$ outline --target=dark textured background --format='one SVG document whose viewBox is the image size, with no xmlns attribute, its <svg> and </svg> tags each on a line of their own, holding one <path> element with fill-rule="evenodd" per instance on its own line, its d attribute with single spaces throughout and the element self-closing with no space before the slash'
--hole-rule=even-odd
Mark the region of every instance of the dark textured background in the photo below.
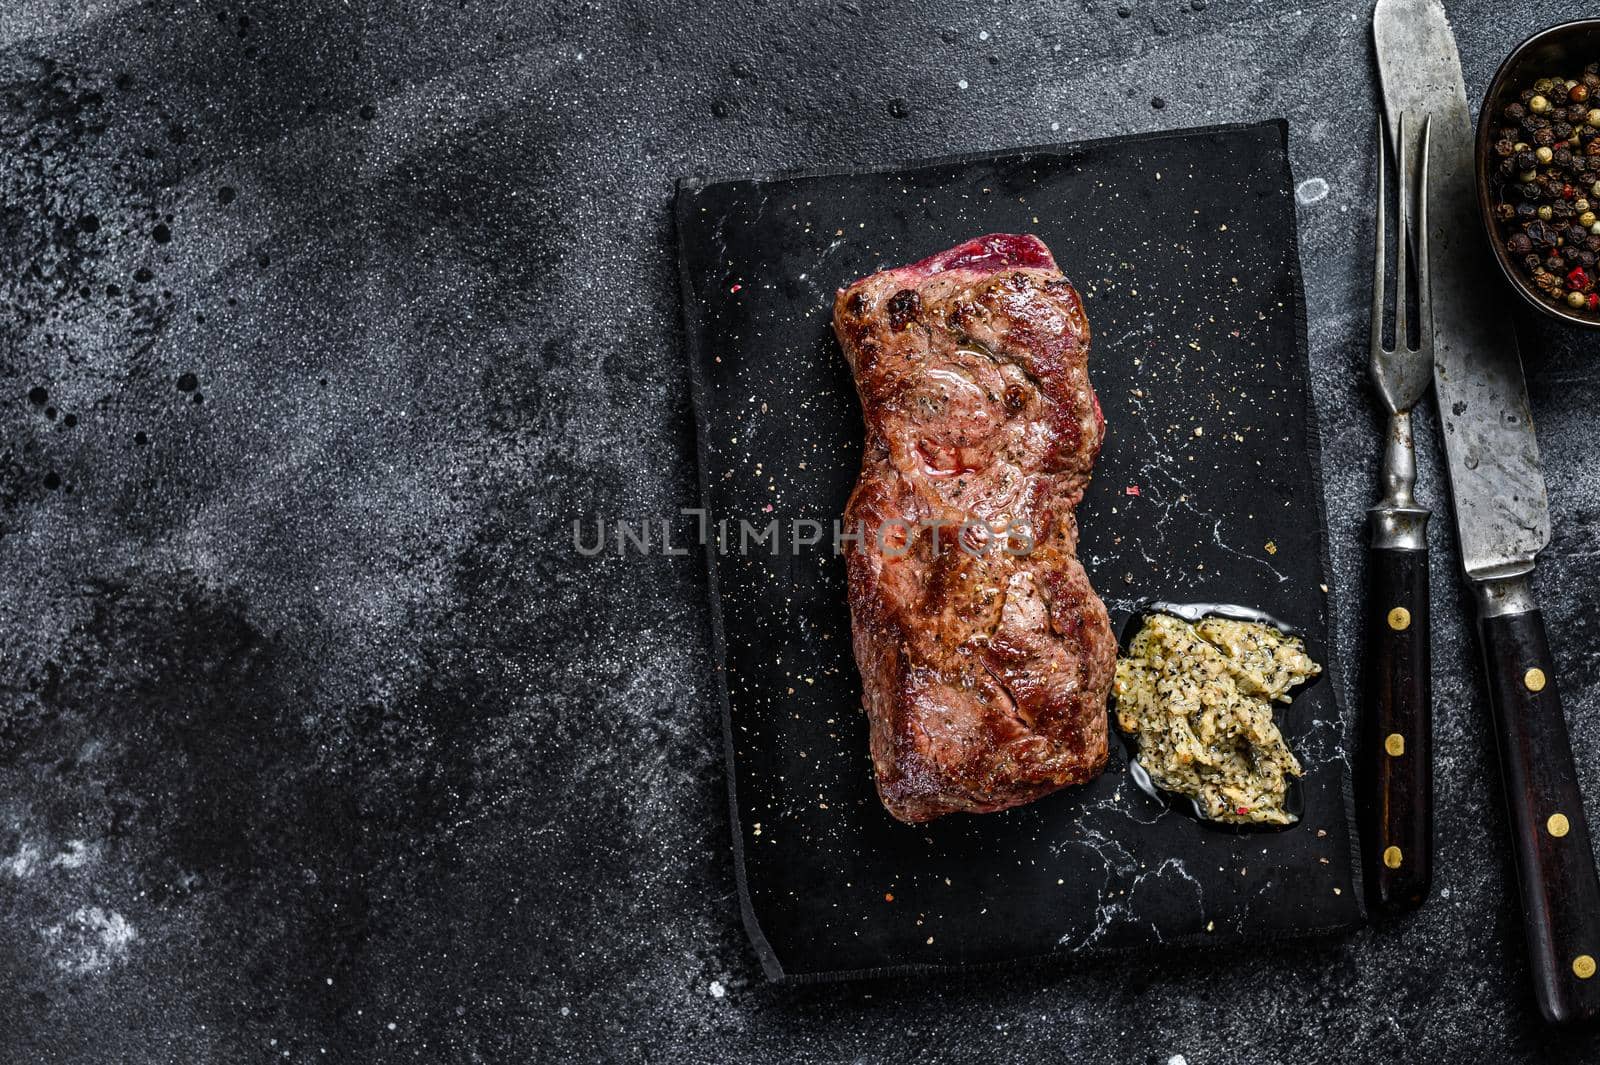
<svg viewBox="0 0 1600 1065">
<path fill-rule="evenodd" d="M 1583 1060 L 1600 1043 L 1544 1032 L 1531 1017 L 1486 718 L 1445 522 L 1436 525 L 1439 860 L 1435 901 L 1415 919 L 1314 948 L 1141 958 L 928 981 L 785 990 L 765 987 L 737 921 L 700 559 L 578 560 L 567 521 L 587 512 L 671 515 L 695 493 L 669 206 L 676 174 L 863 162 L 1283 114 L 1290 118 L 1337 575 L 1351 589 L 1362 576 L 1358 528 L 1376 476 L 1373 422 L 1362 378 L 1373 84 L 1365 3 L 1066 0 L 971 8 L 955 3 L 594 4 L 7 0 L 0 8 L 0 1019 L 0 1062 L 1018 1061 Z M 1539 325 L 1529 360 L 1558 533 L 1541 577 L 1590 806 L 1600 813 L 1600 613 L 1592 609 L 1600 517 L 1595 342 Z M 1471 89 L 1522 33 L 1575 12 L 1557 0 L 1452 3 Z M 1430 446 L 1423 491 L 1442 499 Z M 1337 631 L 1347 656 L 1356 635 L 1352 614 Z"/>
</svg>

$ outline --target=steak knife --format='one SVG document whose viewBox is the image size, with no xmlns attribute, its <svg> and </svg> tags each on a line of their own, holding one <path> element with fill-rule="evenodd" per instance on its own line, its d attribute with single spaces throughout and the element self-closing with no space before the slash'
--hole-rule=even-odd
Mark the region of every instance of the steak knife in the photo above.
<svg viewBox="0 0 1600 1065">
<path fill-rule="evenodd" d="M 1548 502 L 1516 339 L 1506 307 L 1511 295 L 1499 289 L 1476 213 L 1474 141 L 1457 47 L 1440 0 L 1378 0 L 1374 15 L 1374 38 L 1389 125 L 1406 111 L 1431 118 L 1430 215 L 1425 237 L 1432 266 L 1435 392 L 1465 577 L 1474 593 L 1519 884 L 1530 968 L 1540 1012 L 1551 1022 L 1579 1021 L 1600 1015 L 1600 889 L 1557 684 L 1558 678 L 1531 581 L 1537 555 L 1551 537 Z"/>
</svg>

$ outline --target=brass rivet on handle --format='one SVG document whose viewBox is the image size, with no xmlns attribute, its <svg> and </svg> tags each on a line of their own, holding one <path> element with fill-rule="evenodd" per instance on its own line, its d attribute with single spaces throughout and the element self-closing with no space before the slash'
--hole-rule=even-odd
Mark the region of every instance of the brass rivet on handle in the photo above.
<svg viewBox="0 0 1600 1065">
<path fill-rule="evenodd" d="M 1401 757 L 1405 752 L 1405 739 L 1400 733 L 1391 733 L 1386 737 L 1384 745 L 1387 753 L 1393 757 Z"/>
<path fill-rule="evenodd" d="M 1591 955 L 1584 954 L 1576 957 L 1572 963 L 1572 970 L 1579 979 L 1588 979 L 1595 974 L 1597 967 L 1595 959 Z"/>
<path fill-rule="evenodd" d="M 1557 838 L 1565 837 L 1571 828 L 1567 816 L 1558 812 L 1551 815 L 1547 821 L 1547 829 L 1550 835 Z"/>
<path fill-rule="evenodd" d="M 1387 614 L 1387 622 L 1390 628 L 1396 631 L 1405 631 L 1411 623 L 1410 611 L 1403 607 L 1396 607 Z"/>
<path fill-rule="evenodd" d="M 1547 681 L 1545 673 L 1538 666 L 1530 669 L 1525 673 L 1524 682 L 1528 690 L 1536 693 L 1541 691 L 1545 688 Z"/>
<path fill-rule="evenodd" d="M 1383 853 L 1382 858 L 1385 865 L 1391 869 L 1398 869 L 1402 865 L 1403 857 L 1400 848 L 1396 846 L 1389 846 Z"/>
</svg>

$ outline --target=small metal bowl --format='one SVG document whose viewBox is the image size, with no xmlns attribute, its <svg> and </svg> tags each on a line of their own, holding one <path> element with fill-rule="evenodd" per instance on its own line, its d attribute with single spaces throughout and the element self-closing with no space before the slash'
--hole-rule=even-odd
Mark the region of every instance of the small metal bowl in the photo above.
<svg viewBox="0 0 1600 1065">
<path fill-rule="evenodd" d="M 1494 198 L 1491 186 L 1491 163 L 1494 128 L 1500 125 L 1500 114 L 1506 104 L 1513 101 L 1521 90 L 1539 78 L 1558 72 L 1570 77 L 1590 63 L 1600 61 L 1600 19 L 1585 19 L 1557 25 L 1535 34 L 1513 50 L 1497 70 L 1482 104 L 1478 125 L 1476 151 L 1477 188 L 1482 220 L 1499 266 L 1511 285 L 1525 300 L 1547 315 L 1577 326 L 1600 329 L 1600 313 L 1574 311 L 1543 296 L 1506 249 L 1504 232 L 1494 215 Z M 1600 108 L 1600 100 L 1590 105 Z"/>
</svg>

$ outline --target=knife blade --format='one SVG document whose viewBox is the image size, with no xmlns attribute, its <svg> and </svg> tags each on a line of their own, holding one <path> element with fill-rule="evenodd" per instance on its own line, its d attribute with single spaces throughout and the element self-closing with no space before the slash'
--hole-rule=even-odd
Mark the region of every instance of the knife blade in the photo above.
<svg viewBox="0 0 1600 1065">
<path fill-rule="evenodd" d="M 1531 580 L 1537 555 L 1550 541 L 1549 505 L 1521 361 L 1507 305 L 1511 296 L 1497 282 L 1476 209 L 1474 141 L 1461 67 L 1452 31 L 1440 0 L 1378 0 L 1372 26 L 1390 134 L 1403 111 L 1429 115 L 1432 130 L 1427 233 L 1435 321 L 1434 382 L 1462 566 L 1475 595 L 1513 841 L 1532 974 L 1540 1011 L 1552 1022 L 1600 1016 L 1600 980 L 1595 977 L 1600 947 L 1600 891 L 1549 648 Z"/>
<path fill-rule="evenodd" d="M 1516 338 L 1477 215 L 1473 137 L 1463 79 L 1454 38 L 1439 0 L 1379 0 L 1373 18 L 1385 105 L 1392 133 L 1401 111 L 1415 111 L 1432 117 L 1429 247 L 1434 284 L 1435 372 L 1442 432 L 1449 465 L 1463 566 L 1469 577 L 1507 576 L 1531 571 L 1536 554 L 1549 542 L 1550 524 L 1546 491 Z"/>
</svg>

